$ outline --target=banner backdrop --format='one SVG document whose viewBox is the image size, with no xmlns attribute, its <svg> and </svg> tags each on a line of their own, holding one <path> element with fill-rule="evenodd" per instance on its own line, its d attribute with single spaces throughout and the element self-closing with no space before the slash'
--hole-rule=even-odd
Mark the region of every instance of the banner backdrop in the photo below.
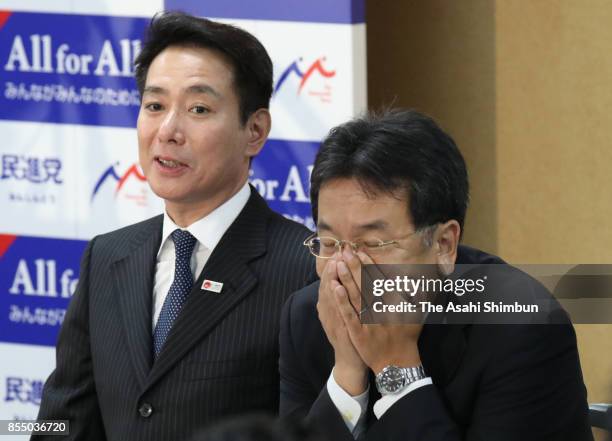
<svg viewBox="0 0 612 441">
<path fill-rule="evenodd" d="M 237 25 L 253 33 L 261 40 L 273 59 L 275 84 L 271 105 L 273 124 L 270 139 L 252 165 L 249 180 L 275 211 L 315 229 L 309 205 L 309 178 L 315 153 L 328 129 L 366 109 L 366 69 L 364 0 L 258 0 L 184 0 L 148 1 L 100 0 L 92 2 L 1 0 L 0 7 L 0 129 L 4 141 L 0 148 L 0 401 L 0 419 L 35 419 L 44 382 L 54 367 L 54 346 L 67 306 L 78 281 L 80 257 L 89 238 L 163 212 L 163 202 L 150 191 L 138 163 L 135 126 L 140 100 L 133 76 L 133 62 L 141 48 L 144 30 L 155 11 L 180 10 Z"/>
</svg>

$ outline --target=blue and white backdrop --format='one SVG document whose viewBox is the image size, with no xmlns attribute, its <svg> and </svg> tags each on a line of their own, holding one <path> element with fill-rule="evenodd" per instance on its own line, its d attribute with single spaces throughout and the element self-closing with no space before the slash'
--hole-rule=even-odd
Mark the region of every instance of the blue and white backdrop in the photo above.
<svg viewBox="0 0 612 441">
<path fill-rule="evenodd" d="M 365 0 L 257 0 L 140 0 L 136 1 L 114 0 L 79 1 L 67 0 L 0 0 L 0 231 L 0 419 L 33 419 L 37 414 L 43 383 L 54 367 L 54 346 L 66 309 L 79 278 L 79 260 L 89 238 L 162 212 L 162 202 L 150 191 L 138 165 L 135 124 L 140 101 L 133 77 L 133 60 L 141 48 L 143 32 L 152 15 L 160 10 L 179 10 L 235 24 L 255 34 L 268 49 L 274 62 L 275 86 L 271 107 L 273 122 L 271 136 L 260 156 L 253 163 L 249 180 L 275 210 L 313 229 L 309 200 L 309 176 L 320 141 L 331 127 L 366 109 Z"/>
</svg>

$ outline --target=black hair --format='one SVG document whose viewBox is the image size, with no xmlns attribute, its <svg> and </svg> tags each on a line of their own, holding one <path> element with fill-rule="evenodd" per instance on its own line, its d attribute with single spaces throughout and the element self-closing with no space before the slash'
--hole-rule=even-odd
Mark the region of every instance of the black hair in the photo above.
<svg viewBox="0 0 612 441">
<path fill-rule="evenodd" d="M 273 69 L 272 62 L 265 48 L 253 35 L 237 27 L 189 15 L 182 12 L 164 12 L 155 15 L 149 25 L 146 38 L 141 51 L 135 60 L 135 76 L 138 88 L 142 96 L 149 67 L 157 55 L 170 46 L 179 46 L 205 48 L 215 50 L 223 55 L 233 68 L 235 89 L 239 100 L 241 123 L 245 124 L 249 116 L 259 108 L 268 108 L 273 87 Z"/>
<path fill-rule="evenodd" d="M 469 197 L 468 177 L 464 159 L 452 138 L 439 127 L 433 119 L 416 111 L 395 109 L 376 113 L 369 113 L 333 128 L 324 140 L 316 157 L 311 176 L 311 201 L 315 223 L 318 216 L 318 196 L 322 186 L 332 180 L 342 178 L 355 178 L 368 195 L 383 191 L 409 200 L 409 210 L 414 226 L 418 230 L 453 219 L 463 228 Z"/>
</svg>

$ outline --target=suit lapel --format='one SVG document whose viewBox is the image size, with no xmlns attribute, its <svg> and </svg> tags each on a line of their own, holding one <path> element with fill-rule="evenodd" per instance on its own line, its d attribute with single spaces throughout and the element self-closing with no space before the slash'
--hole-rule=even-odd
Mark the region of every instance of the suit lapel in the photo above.
<svg viewBox="0 0 612 441">
<path fill-rule="evenodd" d="M 151 368 L 152 358 L 152 335 L 151 331 L 152 315 L 152 295 L 157 253 L 161 242 L 163 216 L 158 216 L 144 225 L 128 244 L 119 244 L 127 249 L 124 256 L 115 261 L 111 266 L 111 270 L 114 281 L 115 295 L 117 295 L 131 359 L 135 369 L 139 383 L 142 387 Z"/>
<path fill-rule="evenodd" d="M 147 381 L 148 386 L 152 385 L 179 361 L 192 347 L 198 343 L 247 295 L 254 289 L 259 281 L 248 265 L 250 261 L 264 254 L 266 250 L 266 227 L 268 218 L 271 212 L 256 190 L 251 189 L 251 195 L 244 209 L 226 232 L 213 252 L 200 275 L 195 282 L 193 289 L 171 330 L 157 359 L 154 363 Z M 223 287 L 220 293 L 200 289 L 205 279 L 222 283 Z"/>
</svg>

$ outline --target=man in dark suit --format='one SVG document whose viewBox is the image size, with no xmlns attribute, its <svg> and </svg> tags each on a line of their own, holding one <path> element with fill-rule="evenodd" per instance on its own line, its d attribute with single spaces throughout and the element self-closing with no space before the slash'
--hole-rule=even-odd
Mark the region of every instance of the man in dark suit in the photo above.
<svg viewBox="0 0 612 441">
<path fill-rule="evenodd" d="M 315 280 L 314 260 L 307 250 L 295 252 L 309 230 L 271 211 L 263 200 L 247 182 L 250 161 L 263 146 L 270 129 L 269 102 L 272 90 L 272 63 L 262 44 L 247 32 L 231 26 L 178 13 L 166 13 L 152 19 L 147 41 L 136 61 L 136 77 L 143 100 L 137 124 L 140 162 L 152 190 L 165 201 L 165 214 L 92 239 L 83 257 L 79 285 L 72 299 L 57 344 L 57 366 L 45 385 L 39 419 L 70 420 L 70 440 L 186 440 L 204 426 L 225 416 L 252 411 L 278 412 L 278 335 L 281 307 L 289 294 Z"/>
<path fill-rule="evenodd" d="M 361 264 L 428 264 L 440 277 L 455 277 L 456 264 L 486 265 L 503 263 L 501 259 L 459 244 L 468 202 L 468 181 L 464 159 L 452 139 L 429 118 L 414 111 L 394 111 L 360 118 L 332 129 L 319 151 L 311 177 L 311 199 L 318 232 L 305 243 L 316 257 L 320 281 L 293 294 L 285 306 L 281 323 L 281 415 L 302 417 L 327 431 L 336 441 L 354 439 L 419 441 L 496 440 L 561 440 L 574 441 L 591 440 L 584 386 L 573 327 L 568 321 L 560 324 L 463 324 L 431 315 L 421 324 L 362 324 L 359 315 L 372 306 L 361 299 Z"/>
</svg>

